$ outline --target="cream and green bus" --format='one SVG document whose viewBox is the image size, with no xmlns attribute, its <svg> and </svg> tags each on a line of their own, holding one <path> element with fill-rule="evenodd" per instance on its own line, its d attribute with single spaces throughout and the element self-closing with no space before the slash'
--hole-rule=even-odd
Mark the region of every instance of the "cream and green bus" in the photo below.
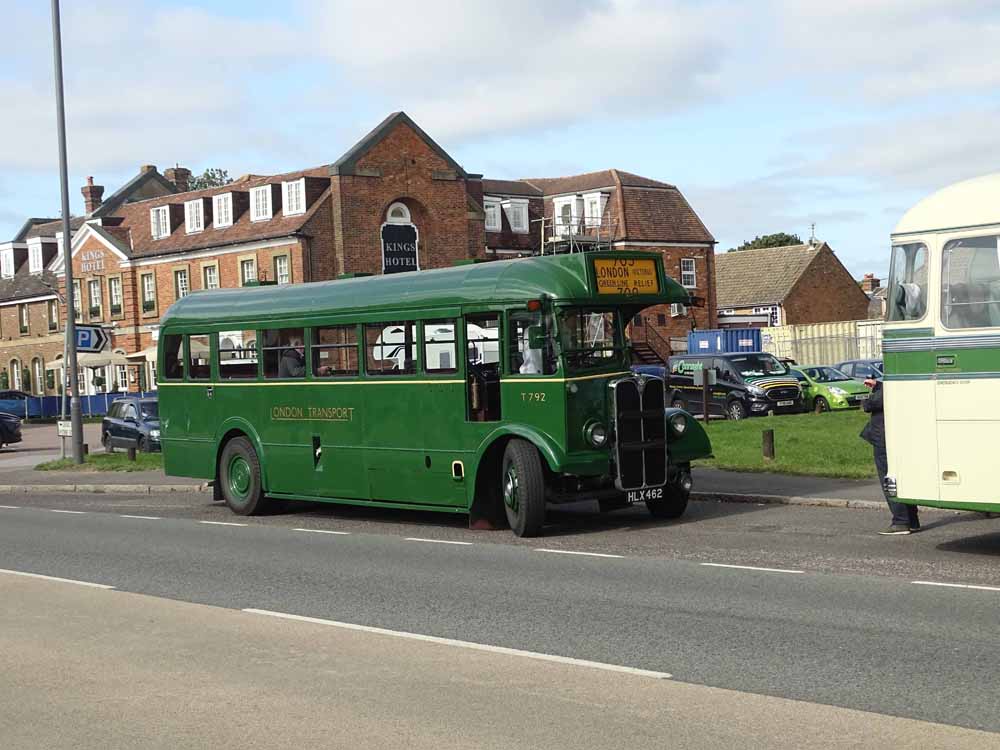
<svg viewBox="0 0 1000 750">
<path fill-rule="evenodd" d="M 888 458 L 887 492 L 902 502 L 918 505 L 1000 512 L 1000 486 L 996 464 L 1000 433 L 1000 173 L 953 184 L 920 201 L 904 215 L 892 235 L 892 255 L 883 341 L 885 409 Z"/>
</svg>

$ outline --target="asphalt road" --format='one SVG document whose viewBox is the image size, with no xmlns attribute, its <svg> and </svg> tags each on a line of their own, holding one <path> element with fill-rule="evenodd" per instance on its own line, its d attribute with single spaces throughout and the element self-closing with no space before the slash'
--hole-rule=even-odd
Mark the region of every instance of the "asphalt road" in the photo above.
<svg viewBox="0 0 1000 750">
<path fill-rule="evenodd" d="M 0 736 L 6 749 L 109 750 L 204 748 L 408 748 L 412 750 L 542 748 L 570 747 L 585 750 L 688 748 L 692 750 L 890 747 L 905 750 L 944 747 L 954 750 L 982 750 L 998 745 L 999 735 L 914 720 L 688 684 L 673 680 L 524 655 L 455 645 L 163 599 L 9 575 L 0 578 L 0 664 Z"/>
<path fill-rule="evenodd" d="M 997 691 L 1000 590 L 931 586 L 911 582 L 971 583 L 948 578 L 952 556 L 972 556 L 998 589 L 996 521 L 951 522 L 942 514 L 938 528 L 903 539 L 830 533 L 823 521 L 878 526 L 879 513 L 815 508 L 786 508 L 732 512 L 693 513 L 687 523 L 643 525 L 637 516 L 595 535 L 593 525 L 613 516 L 557 517 L 553 536 L 529 542 L 498 533 L 480 534 L 426 519 L 419 526 L 406 516 L 374 523 L 369 515 L 304 513 L 246 521 L 224 513 L 196 498 L 101 498 L 117 511 L 78 503 L 74 514 L 44 509 L 80 499 L 12 495 L 3 502 L 31 499 L 35 507 L 0 508 L 0 568 L 100 583 L 125 591 L 229 608 L 267 610 L 539 652 L 669 673 L 678 681 L 998 732 Z M 870 549 L 866 571 L 828 564 L 853 547 Z M 175 506 L 180 517 L 127 518 L 156 503 Z M 602 557 L 552 552 L 595 552 L 586 542 L 600 536 L 620 545 Z M 817 567 L 777 564 L 773 560 L 808 559 L 804 546 L 825 564 Z M 747 565 L 732 549 L 770 571 L 716 566 Z M 937 550 L 934 535 L 951 536 L 952 549 Z M 956 533 L 993 541 L 955 542 Z M 909 567 L 928 573 L 917 578 L 897 573 Z M 680 557 L 677 548 L 702 550 L 698 556 Z M 874 549 L 884 552 L 878 572 Z M 754 523 L 766 511 L 771 523 Z M 627 546 L 642 539 L 638 553 Z"/>
</svg>

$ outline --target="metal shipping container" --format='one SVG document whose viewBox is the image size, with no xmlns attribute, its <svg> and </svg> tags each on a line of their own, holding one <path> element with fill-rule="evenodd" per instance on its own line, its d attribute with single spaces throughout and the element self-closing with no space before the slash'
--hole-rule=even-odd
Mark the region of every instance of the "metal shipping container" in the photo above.
<svg viewBox="0 0 1000 750">
<path fill-rule="evenodd" d="M 688 354 L 696 354 L 746 352 L 761 351 L 761 329 L 745 328 L 743 329 L 718 329 L 691 331 L 688 335 Z"/>
</svg>

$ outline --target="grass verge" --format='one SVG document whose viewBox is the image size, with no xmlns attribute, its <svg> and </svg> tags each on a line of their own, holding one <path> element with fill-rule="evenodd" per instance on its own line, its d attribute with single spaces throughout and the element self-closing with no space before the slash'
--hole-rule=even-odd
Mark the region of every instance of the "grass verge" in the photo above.
<svg viewBox="0 0 1000 750">
<path fill-rule="evenodd" d="M 122 452 L 109 453 L 99 453 L 87 455 L 82 466 L 74 463 L 71 459 L 61 459 L 38 464 L 34 469 L 41 471 L 112 471 L 127 472 L 157 470 L 162 470 L 163 465 L 162 453 L 137 453 L 136 461 L 130 461 L 126 453 Z"/>
<path fill-rule="evenodd" d="M 711 421 L 707 427 L 715 458 L 698 461 L 696 465 L 732 470 L 861 479 L 875 478 L 872 447 L 858 436 L 869 416 L 860 410 L 838 412 L 757 417 L 736 421 Z M 767 429 L 775 430 L 775 461 L 765 461 L 762 456 L 762 432 Z"/>
</svg>

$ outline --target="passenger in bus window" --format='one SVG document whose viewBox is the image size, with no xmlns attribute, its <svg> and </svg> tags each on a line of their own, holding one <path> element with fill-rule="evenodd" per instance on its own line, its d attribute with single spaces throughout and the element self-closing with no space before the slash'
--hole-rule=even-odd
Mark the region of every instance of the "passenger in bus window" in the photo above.
<svg viewBox="0 0 1000 750">
<path fill-rule="evenodd" d="M 279 364 L 278 378 L 300 378 L 305 376 L 305 369 L 304 344 L 302 338 L 294 336 L 289 339 L 289 346 L 283 351 Z M 329 375 L 330 367 L 325 365 L 317 368 L 316 375 Z"/>
</svg>

